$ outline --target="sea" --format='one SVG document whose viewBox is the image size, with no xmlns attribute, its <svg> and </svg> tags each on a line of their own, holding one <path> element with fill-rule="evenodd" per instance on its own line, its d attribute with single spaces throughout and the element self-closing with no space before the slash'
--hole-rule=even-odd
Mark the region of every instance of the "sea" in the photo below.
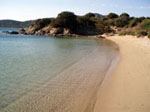
<svg viewBox="0 0 150 112">
<path fill-rule="evenodd" d="M 96 97 L 103 81 L 108 73 L 108 72 L 113 64 L 119 57 L 119 52 L 116 44 L 105 39 L 78 38 L 60 38 L 48 36 L 24 35 L 13 35 L 3 33 L 3 31 L 17 31 L 19 28 L 0 28 L 0 112 L 92 112 L 94 105 L 96 101 Z"/>
</svg>

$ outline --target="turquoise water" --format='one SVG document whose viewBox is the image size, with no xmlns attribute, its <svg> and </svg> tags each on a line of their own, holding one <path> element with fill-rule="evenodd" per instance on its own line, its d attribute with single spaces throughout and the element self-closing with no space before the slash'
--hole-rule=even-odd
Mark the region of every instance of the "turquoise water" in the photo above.
<svg viewBox="0 0 150 112">
<path fill-rule="evenodd" d="M 102 63 L 99 66 L 100 70 L 99 73 L 108 67 L 112 58 L 110 55 L 112 50 L 110 46 L 103 41 L 97 41 L 93 39 L 81 39 L 77 38 L 71 39 L 55 38 L 43 36 L 18 35 L 12 35 L 4 34 L 0 33 L 0 110 L 7 108 L 10 105 L 17 102 L 17 100 L 23 98 L 21 97 L 26 96 L 32 92 L 36 89 L 40 88 L 47 83 L 51 82 L 56 76 L 58 77 L 66 70 L 75 64 L 80 62 L 83 58 L 90 55 L 96 56 L 92 58 L 99 58 L 98 63 Z M 65 76 L 60 76 L 63 77 L 57 81 L 64 81 L 64 85 L 66 80 L 67 80 Z M 88 59 L 84 65 L 86 66 L 91 63 L 92 59 L 88 64 Z M 95 48 L 99 53 L 94 55 Z M 5 30 L 9 30 L 7 29 L 0 29 L 0 31 Z M 70 75 L 74 71 L 69 71 Z M 78 73 L 71 77 L 80 77 L 78 76 L 74 76 Z M 81 74 L 85 74 L 81 70 Z M 90 72 L 92 70 L 90 66 Z"/>
</svg>

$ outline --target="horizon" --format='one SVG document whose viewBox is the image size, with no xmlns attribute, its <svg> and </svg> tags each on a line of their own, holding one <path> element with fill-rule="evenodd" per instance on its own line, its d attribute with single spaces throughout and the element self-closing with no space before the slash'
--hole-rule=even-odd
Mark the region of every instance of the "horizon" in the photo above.
<svg viewBox="0 0 150 112">
<path fill-rule="evenodd" d="M 9 0 L 4 0 L 6 1 L 1 1 L 1 6 L 0 11 L 1 17 L 0 15 L 0 20 L 12 20 L 23 21 L 40 19 L 41 18 L 45 18 L 56 17 L 58 14 L 59 13 L 63 11 L 68 11 L 73 12 L 77 15 L 83 15 L 90 12 L 94 13 L 98 13 L 104 15 L 106 15 L 112 12 L 117 14 L 120 15 L 120 14 L 125 12 L 129 14 L 130 16 L 139 17 L 143 17 L 141 16 L 148 17 L 150 16 L 150 12 L 147 11 L 150 9 L 150 1 L 148 0 L 128 0 L 124 1 L 116 0 L 100 0 L 102 1 L 96 0 L 86 0 L 81 1 L 77 0 L 76 1 L 70 0 L 57 0 L 53 1 L 49 0 L 42 0 L 44 1 L 38 0 L 20 0 L 22 1 L 16 0 L 11 1 Z"/>
</svg>

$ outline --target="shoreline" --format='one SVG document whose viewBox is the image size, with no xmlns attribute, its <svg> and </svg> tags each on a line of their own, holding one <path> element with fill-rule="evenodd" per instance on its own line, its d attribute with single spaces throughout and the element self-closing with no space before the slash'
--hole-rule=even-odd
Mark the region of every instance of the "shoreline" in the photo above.
<svg viewBox="0 0 150 112">
<path fill-rule="evenodd" d="M 149 112 L 150 108 L 150 101 L 149 103 L 150 97 L 150 69 L 149 71 L 150 63 L 150 56 L 149 58 L 150 52 L 150 43 L 149 39 L 143 38 L 138 38 L 131 36 L 114 36 L 112 37 L 107 37 L 107 39 L 112 41 L 119 45 L 120 49 L 121 60 L 120 61 L 115 69 L 112 74 L 107 76 L 104 80 L 98 93 L 97 100 L 96 104 L 95 105 L 94 112 Z"/>
</svg>

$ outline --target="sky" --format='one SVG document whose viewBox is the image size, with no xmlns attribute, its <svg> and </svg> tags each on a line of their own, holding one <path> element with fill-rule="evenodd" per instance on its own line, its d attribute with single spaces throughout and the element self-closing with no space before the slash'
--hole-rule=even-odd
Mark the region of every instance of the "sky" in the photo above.
<svg viewBox="0 0 150 112">
<path fill-rule="evenodd" d="M 119 14 L 126 12 L 130 14 L 132 16 L 139 17 L 143 16 L 148 17 L 150 17 L 150 0 L 0 0 L 0 19 L 11 19 L 23 21 L 28 20 L 32 20 L 40 18 L 52 17 L 56 17 L 58 13 L 62 12 L 63 11 L 69 11 L 73 12 L 78 15 L 83 15 L 89 12 L 98 13 L 105 15 L 106 15 L 111 12 L 113 12 Z"/>
</svg>

